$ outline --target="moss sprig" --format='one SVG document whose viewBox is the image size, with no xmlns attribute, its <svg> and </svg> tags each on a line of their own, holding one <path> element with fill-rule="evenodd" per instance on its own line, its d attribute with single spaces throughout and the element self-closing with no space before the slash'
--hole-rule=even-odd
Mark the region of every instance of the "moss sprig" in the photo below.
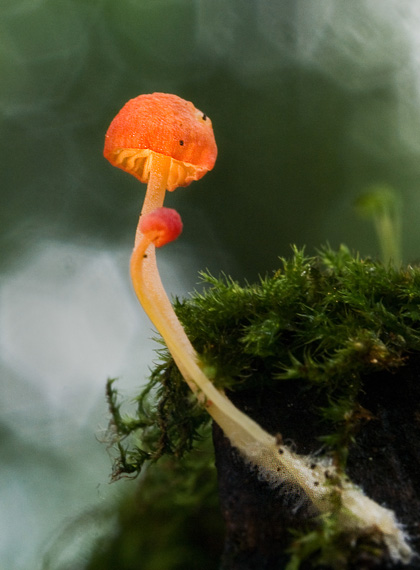
<svg viewBox="0 0 420 570">
<path fill-rule="evenodd" d="M 328 568 L 334 570 L 344 570 L 350 567 L 370 567 L 382 561 L 386 565 L 383 546 L 380 534 L 371 533 L 352 537 L 347 533 L 337 531 L 339 524 L 336 513 L 332 513 L 319 516 L 316 524 L 307 529 L 299 531 L 292 529 L 290 531 L 293 538 L 288 551 L 290 558 L 284 570 L 298 570 L 302 567 L 317 568 Z"/>
<path fill-rule="evenodd" d="M 117 456 L 114 461 L 112 479 L 116 480 L 124 476 L 138 476 L 146 462 L 155 462 L 165 455 L 180 459 L 184 454 L 192 449 L 196 440 L 202 439 L 202 430 L 209 422 L 209 418 L 204 414 L 181 377 L 173 362 L 166 356 L 162 356 L 162 362 L 152 373 L 148 384 L 135 400 L 137 407 L 136 416 L 122 415 L 118 393 L 113 387 L 114 379 L 107 382 L 107 398 L 111 417 L 108 431 L 110 446 L 117 449 Z"/>
</svg>

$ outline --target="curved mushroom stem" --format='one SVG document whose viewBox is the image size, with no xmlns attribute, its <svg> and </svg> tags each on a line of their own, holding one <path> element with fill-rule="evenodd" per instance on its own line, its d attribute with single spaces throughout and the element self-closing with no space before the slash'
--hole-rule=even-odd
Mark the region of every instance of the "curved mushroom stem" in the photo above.
<svg viewBox="0 0 420 570">
<path fill-rule="evenodd" d="M 144 234 L 140 232 L 140 238 L 134 248 L 130 264 L 130 272 L 135 292 L 146 313 L 165 341 L 180 371 L 190 388 L 229 437 L 234 436 L 235 444 L 241 449 L 250 444 L 255 445 L 256 440 L 261 440 L 266 445 L 268 440 L 273 443 L 277 454 L 277 446 L 274 437 L 269 435 L 252 420 L 236 408 L 221 390 L 216 389 L 212 382 L 208 379 L 199 365 L 197 355 L 176 315 L 163 287 L 157 267 L 154 241 L 157 236 L 155 232 Z"/>
<path fill-rule="evenodd" d="M 287 482 L 302 490 L 314 506 L 322 513 L 336 513 L 339 526 L 344 532 L 353 533 L 380 532 L 393 560 L 408 562 L 412 556 L 412 551 L 392 511 L 382 507 L 367 497 L 331 464 L 325 469 L 325 464 L 315 458 L 298 455 L 285 446 L 235 406 L 221 390 L 216 389 L 200 367 L 197 355 L 176 315 L 164 289 L 157 269 L 154 243 L 158 237 L 156 231 L 149 231 L 140 237 L 131 257 L 130 270 L 136 294 L 145 311 L 165 341 L 184 379 L 211 416 L 217 422 L 231 442 L 271 483 L 277 486 L 281 482 Z"/>
<path fill-rule="evenodd" d="M 162 207 L 164 200 L 171 164 L 171 157 L 157 153 L 151 153 L 148 159 L 150 162 L 148 166 L 150 169 L 150 173 L 145 196 L 140 216 L 145 215 L 158 208 Z M 135 236 L 135 247 L 143 236 L 140 229 L 140 217 Z"/>
</svg>

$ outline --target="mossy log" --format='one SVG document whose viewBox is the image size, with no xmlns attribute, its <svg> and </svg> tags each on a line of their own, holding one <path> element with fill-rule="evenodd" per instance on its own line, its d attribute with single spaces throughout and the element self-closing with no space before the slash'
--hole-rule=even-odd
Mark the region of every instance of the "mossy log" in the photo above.
<svg viewBox="0 0 420 570">
<path fill-rule="evenodd" d="M 398 269 L 355 257 L 343 246 L 337 253 L 325 248 L 317 258 L 309 258 L 295 248 L 292 260 L 283 260 L 281 269 L 255 284 L 242 286 L 231 279 L 202 275 L 207 289 L 174 306 L 199 357 L 202 368 L 218 389 L 225 390 L 234 404 L 272 435 L 278 436 L 278 452 L 290 457 L 281 469 L 274 460 L 275 472 L 262 461 L 248 465 L 215 425 L 214 437 L 221 503 L 227 528 L 222 570 L 333 568 L 337 570 L 380 568 L 420 568 L 420 266 L 410 266 Z M 139 397 L 136 417 L 124 418 L 114 389 L 109 382 L 108 396 L 119 453 L 114 472 L 115 478 L 138 473 L 145 462 L 169 455 L 179 458 L 199 445 L 210 418 L 186 385 L 170 355 L 165 353 Z M 251 447 L 247 458 L 251 461 L 256 448 Z M 264 479 L 270 472 L 271 487 Z M 306 502 L 304 492 L 313 493 Z M 353 483 L 366 493 L 355 491 Z"/>
<path fill-rule="evenodd" d="M 366 494 L 380 504 L 393 510 L 409 536 L 412 549 L 420 555 L 420 355 L 411 355 L 403 366 L 394 371 L 383 371 L 370 374 L 363 378 L 363 391 L 359 398 L 361 420 L 349 450 L 346 470 L 352 481 L 360 486 Z M 312 524 L 316 534 L 316 518 L 302 496 L 289 487 L 270 488 L 231 446 L 218 426 L 214 425 L 213 433 L 222 513 L 226 526 L 226 539 L 222 566 L 223 570 L 272 570 L 285 568 L 291 560 L 290 547 L 293 543 L 292 529 L 307 533 Z M 316 453 L 321 447 L 319 436 L 323 434 L 323 426 L 319 419 L 320 393 L 313 387 L 304 387 L 298 382 L 291 380 L 276 385 L 275 389 L 253 390 L 229 394 L 235 404 L 273 434 L 281 434 L 298 452 L 306 455 Z M 316 550 L 299 566 L 302 570 L 316 567 L 357 569 L 382 568 L 420 569 L 420 557 L 413 559 L 408 565 L 394 564 L 372 538 L 350 545 L 351 537 L 338 537 L 334 546 L 330 544 L 321 557 Z"/>
</svg>

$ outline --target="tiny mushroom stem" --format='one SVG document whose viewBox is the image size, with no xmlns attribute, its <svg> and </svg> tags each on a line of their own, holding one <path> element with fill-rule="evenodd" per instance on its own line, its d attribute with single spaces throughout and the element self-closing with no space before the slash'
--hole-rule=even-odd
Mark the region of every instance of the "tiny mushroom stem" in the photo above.
<svg viewBox="0 0 420 570">
<path fill-rule="evenodd" d="M 242 450 L 248 445 L 254 445 L 256 437 L 267 445 L 267 441 L 274 443 L 274 452 L 277 456 L 277 447 L 274 437 L 269 435 L 245 414 L 238 410 L 226 396 L 223 391 L 217 389 L 204 373 L 200 366 L 197 354 L 176 315 L 163 287 L 157 267 L 154 253 L 155 247 L 160 247 L 177 238 L 182 230 L 182 222 L 178 213 L 172 209 L 162 207 L 140 217 L 140 225 L 141 237 L 132 254 L 130 265 L 130 272 L 135 292 L 146 313 L 162 336 L 185 380 L 200 401 L 204 404 L 211 415 Z"/>
</svg>

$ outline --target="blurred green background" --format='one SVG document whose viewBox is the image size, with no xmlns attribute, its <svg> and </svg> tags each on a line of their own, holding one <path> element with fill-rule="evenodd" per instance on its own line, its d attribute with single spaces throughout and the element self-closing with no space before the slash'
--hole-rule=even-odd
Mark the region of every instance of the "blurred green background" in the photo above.
<svg viewBox="0 0 420 570">
<path fill-rule="evenodd" d="M 322 0 L 315 2 L 299 0 L 0 0 L 0 185 L 1 199 L 0 366 L 2 390 L 0 425 L 3 472 L 0 477 L 10 521 L 0 520 L 0 567 L 31 570 L 59 522 L 108 497 L 107 479 L 110 468 L 105 449 L 94 437 L 108 422 L 102 390 L 108 375 L 120 375 L 130 388 L 143 381 L 154 358 L 151 328 L 136 303 L 129 284 L 127 265 L 145 188 L 132 177 L 110 166 L 102 156 L 103 138 L 110 121 L 127 100 L 143 92 L 173 92 L 189 100 L 211 117 L 220 153 L 214 170 L 200 181 L 167 196 L 166 205 L 177 208 L 185 222 L 182 238 L 160 254 L 167 290 L 184 296 L 197 285 L 197 272 L 204 268 L 252 281 L 278 267 L 278 256 L 289 256 L 290 244 L 306 245 L 308 254 L 326 242 L 337 248 L 341 242 L 364 255 L 378 255 L 379 249 L 372 225 L 357 216 L 353 203 L 371 184 L 385 184 L 397 190 L 403 202 L 403 257 L 407 263 L 419 259 L 420 179 L 420 6 L 416 0 Z M 16 532 L 25 518 L 38 529 L 24 547 Z"/>
</svg>

